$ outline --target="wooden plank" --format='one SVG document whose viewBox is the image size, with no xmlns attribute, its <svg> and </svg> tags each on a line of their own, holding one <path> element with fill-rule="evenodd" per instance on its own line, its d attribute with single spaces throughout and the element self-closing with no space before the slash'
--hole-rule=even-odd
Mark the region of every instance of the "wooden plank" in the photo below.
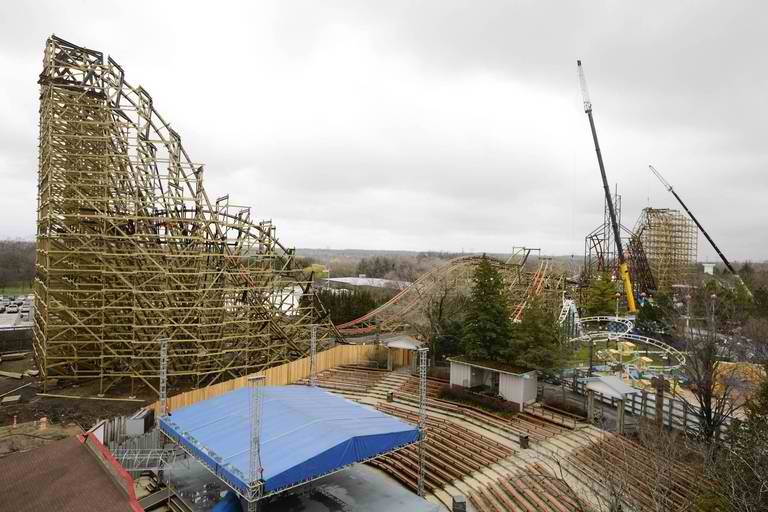
<svg viewBox="0 0 768 512">
<path fill-rule="evenodd" d="M 39 393 L 36 395 L 40 397 L 53 398 L 80 399 L 91 400 L 114 401 L 122 401 L 143 403 L 145 400 L 138 399 L 124 398 L 100 397 L 86 396 L 69 395 L 53 394 L 43 393 Z"/>
</svg>

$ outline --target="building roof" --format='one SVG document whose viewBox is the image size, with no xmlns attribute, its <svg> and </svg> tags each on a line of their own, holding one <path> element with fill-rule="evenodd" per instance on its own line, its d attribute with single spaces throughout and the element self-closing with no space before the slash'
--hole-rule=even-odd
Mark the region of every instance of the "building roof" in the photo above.
<svg viewBox="0 0 768 512">
<path fill-rule="evenodd" d="M 462 364 L 473 367 L 518 376 L 524 376 L 535 372 L 535 370 L 526 370 L 503 363 L 495 361 L 489 360 L 472 359 L 462 356 L 456 357 L 448 358 L 449 362 Z"/>
<path fill-rule="evenodd" d="M 583 379 L 586 384 L 586 388 L 595 392 L 598 392 L 606 396 L 622 399 L 627 395 L 638 394 L 640 390 L 627 385 L 620 378 L 613 376 L 597 376 Z"/>
<path fill-rule="evenodd" d="M 138 504 L 133 493 L 133 483 L 128 475 L 100 444 L 91 435 L 64 439 L 27 452 L 13 454 L 0 459 L 0 495 L 2 499 L 1 509 L 16 512 L 48 511 L 65 512 L 139 512 L 143 510 Z"/>
<path fill-rule="evenodd" d="M 383 340 L 383 342 L 387 348 L 397 348 L 409 350 L 416 350 L 422 346 L 422 342 L 411 336 L 407 335 L 399 335 Z"/>
<path fill-rule="evenodd" d="M 260 441 L 259 445 L 265 494 L 325 475 L 350 464 L 371 458 L 414 442 L 419 438 L 417 428 L 391 416 L 314 387 L 304 386 L 263 387 Z M 252 481 L 250 477 L 250 388 L 246 387 L 182 408 L 159 420 L 160 429 L 181 444 L 219 476 L 244 494 Z"/>
</svg>

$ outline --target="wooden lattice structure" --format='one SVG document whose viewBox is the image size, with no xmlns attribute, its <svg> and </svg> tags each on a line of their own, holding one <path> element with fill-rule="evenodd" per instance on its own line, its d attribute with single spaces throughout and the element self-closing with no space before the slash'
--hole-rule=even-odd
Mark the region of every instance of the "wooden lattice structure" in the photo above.
<svg viewBox="0 0 768 512">
<path fill-rule="evenodd" d="M 360 317 L 336 326 L 339 331 L 346 336 L 367 335 L 376 332 L 396 332 L 413 330 L 414 326 L 426 321 L 427 311 L 434 306 L 434 301 L 444 300 L 447 295 L 470 294 L 474 272 L 483 257 L 475 255 L 454 258 L 421 275 L 416 281 L 382 305 Z M 554 270 L 550 259 L 539 257 L 534 272 L 525 271 L 525 265 L 531 250 L 524 248 L 506 262 L 487 256 L 490 264 L 503 275 L 511 308 L 510 314 L 513 321 L 520 321 L 526 309 L 533 300 L 542 299 L 550 309 L 560 311 L 565 284 L 564 275 Z"/>
<path fill-rule="evenodd" d="M 227 196 L 211 202 L 203 185 L 203 166 L 191 160 L 178 135 L 158 113 L 147 90 L 129 85 L 118 63 L 98 52 L 52 37 L 47 42 L 41 76 L 37 248 L 37 276 L 35 282 L 34 352 L 43 379 L 100 379 L 101 394 L 120 381 L 142 383 L 156 390 L 159 376 L 159 338 L 169 338 L 168 371 L 172 384 L 201 386 L 296 359 L 308 353 L 310 325 L 317 324 L 320 343 L 330 343 L 336 333 L 310 289 L 311 279 L 294 265 L 294 252 L 279 243 L 270 222 L 252 222 L 249 209 L 231 205 Z"/>
<path fill-rule="evenodd" d="M 691 275 L 696 265 L 698 233 L 696 225 L 683 213 L 677 210 L 667 209 L 644 208 L 636 224 L 634 231 L 635 235 L 642 243 L 648 263 L 654 278 L 656 286 L 659 291 L 669 292 L 672 286 L 690 284 Z"/>
</svg>

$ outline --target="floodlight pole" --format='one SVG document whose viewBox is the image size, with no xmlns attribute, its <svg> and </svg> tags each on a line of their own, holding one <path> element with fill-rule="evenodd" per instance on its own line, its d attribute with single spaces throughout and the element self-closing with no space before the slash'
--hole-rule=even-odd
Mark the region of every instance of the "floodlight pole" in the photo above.
<svg viewBox="0 0 768 512">
<path fill-rule="evenodd" d="M 316 355 L 317 333 L 317 325 L 313 324 L 311 327 L 310 352 L 310 365 L 309 380 L 310 386 L 314 387 L 317 385 L 316 378 L 316 373 L 317 369 L 316 362 Z"/>
<path fill-rule="evenodd" d="M 159 416 L 161 417 L 167 415 L 167 375 L 168 367 L 167 369 L 168 357 L 168 345 L 169 339 L 164 337 L 159 339 L 160 345 L 160 372 L 159 395 L 160 407 Z"/>
<path fill-rule="evenodd" d="M 425 463 L 425 449 L 426 405 L 427 375 L 427 354 L 429 349 L 426 347 L 422 347 L 417 350 L 419 361 L 419 422 L 418 426 L 419 430 L 419 467 L 418 490 L 418 495 L 424 497 Z"/>
<path fill-rule="evenodd" d="M 261 464 L 260 453 L 260 434 L 261 412 L 263 400 L 262 394 L 265 377 L 261 375 L 248 376 L 248 382 L 250 390 L 250 438 L 251 442 L 250 447 L 249 472 L 248 512 L 254 512 L 258 510 L 258 498 L 261 493 L 261 482 L 263 471 Z"/>
</svg>

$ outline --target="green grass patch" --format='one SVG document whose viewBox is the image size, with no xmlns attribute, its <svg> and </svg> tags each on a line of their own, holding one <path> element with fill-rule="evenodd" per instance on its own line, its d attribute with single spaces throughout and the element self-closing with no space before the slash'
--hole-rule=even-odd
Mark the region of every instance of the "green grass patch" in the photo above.
<svg viewBox="0 0 768 512">
<path fill-rule="evenodd" d="M 17 284 L 0 288 L 0 295 L 5 296 L 12 296 L 27 295 L 33 293 L 32 285 Z"/>
</svg>

